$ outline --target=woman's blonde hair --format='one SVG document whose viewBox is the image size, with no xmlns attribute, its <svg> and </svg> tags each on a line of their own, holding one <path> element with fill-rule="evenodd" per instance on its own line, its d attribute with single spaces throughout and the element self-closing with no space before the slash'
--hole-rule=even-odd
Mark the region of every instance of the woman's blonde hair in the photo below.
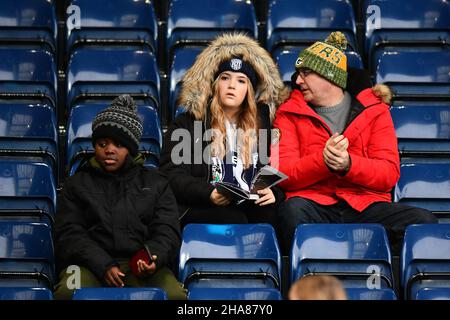
<svg viewBox="0 0 450 320">
<path fill-rule="evenodd" d="M 247 83 L 248 87 L 246 96 L 241 106 L 238 116 L 237 129 L 238 127 L 237 144 L 240 148 L 239 154 L 245 169 L 249 168 L 252 163 L 252 152 L 257 144 L 258 121 L 257 120 L 257 105 L 256 105 L 254 89 L 249 79 L 247 77 Z M 223 158 L 226 153 L 226 140 L 225 115 L 219 101 L 219 84 L 220 74 L 213 83 L 213 96 L 211 104 L 211 126 L 213 130 L 212 134 L 211 155 L 216 157 Z"/>
</svg>

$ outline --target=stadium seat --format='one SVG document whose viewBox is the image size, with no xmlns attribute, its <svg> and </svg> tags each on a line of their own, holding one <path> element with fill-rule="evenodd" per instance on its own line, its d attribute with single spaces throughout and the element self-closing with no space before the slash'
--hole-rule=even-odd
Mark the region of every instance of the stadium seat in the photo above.
<svg viewBox="0 0 450 320">
<path fill-rule="evenodd" d="M 295 69 L 294 65 L 296 61 L 301 50 L 305 48 L 299 48 L 293 47 L 293 48 L 281 50 L 278 55 L 274 56 L 274 58 L 279 68 L 282 79 L 286 84 L 290 84 L 292 75 Z M 348 66 L 363 69 L 363 64 L 361 58 L 357 52 L 346 52 L 347 57 L 348 61 Z"/>
<path fill-rule="evenodd" d="M 436 0 L 411 0 L 406 2 L 391 0 L 384 1 L 372 0 L 366 0 L 363 11 L 367 13 L 367 18 L 365 19 L 365 48 L 370 64 L 370 68 L 373 72 L 376 68 L 376 62 L 380 53 L 395 51 L 400 48 L 411 48 L 428 50 L 445 47 L 449 45 L 450 37 L 450 6 L 448 1 Z"/>
<path fill-rule="evenodd" d="M 53 243 L 51 232 L 51 228 L 47 225 L 42 223 L 30 223 L 14 221 L 0 221 L 0 239 L 2 250 L 0 250 L 0 287 L 7 287 L 46 288 L 51 290 L 55 282 Z"/>
<path fill-rule="evenodd" d="M 176 102 L 181 89 L 181 82 L 182 78 L 186 72 L 193 64 L 198 54 L 202 51 L 203 47 L 186 47 L 177 50 L 173 58 L 171 66 L 169 72 L 169 100 L 170 116 L 173 117 L 176 111 Z"/>
<path fill-rule="evenodd" d="M 401 283 L 404 290 L 405 299 L 415 299 L 420 289 L 427 288 L 443 288 L 450 289 L 450 224 L 424 224 L 422 225 L 411 225 L 406 228 L 402 250 L 400 270 L 401 274 Z"/>
<path fill-rule="evenodd" d="M 56 115 L 52 106 L 47 105 L 35 104 L 4 103 L 0 105 L 0 156 L 17 156 L 47 158 L 50 160 L 55 170 L 55 177 L 57 172 L 58 158 L 58 143 Z"/>
<path fill-rule="evenodd" d="M 31 49 L 41 49 L 48 50 L 52 52 L 56 52 L 57 24 L 55 5 L 54 1 L 42 0 L 23 0 L 19 1 L 13 0 L 2 0 L 0 8 L 0 46 L 16 46 L 25 47 Z"/>
<path fill-rule="evenodd" d="M 346 288 L 346 291 L 348 300 L 397 300 L 396 294 L 393 290 L 388 288 L 380 289 L 355 288 Z"/>
<path fill-rule="evenodd" d="M 406 102 L 396 102 L 390 109 L 398 140 L 398 148 L 401 156 L 430 156 L 447 154 L 450 157 L 450 103 L 446 102 L 438 101 L 431 103 L 420 101 L 410 101 Z"/>
<path fill-rule="evenodd" d="M 0 201 L 2 204 L 0 210 L 0 220 L 8 219 L 35 220 L 51 225 L 55 211 L 56 205 L 56 185 L 54 175 L 50 164 L 33 158 L 28 158 L 0 157 Z"/>
<path fill-rule="evenodd" d="M 205 46 L 220 33 L 228 31 L 229 32 L 239 31 L 247 33 L 250 37 L 258 38 L 258 31 L 255 10 L 251 1 L 244 1 L 224 0 L 220 1 L 212 0 L 171 0 L 169 6 L 168 13 L 166 41 L 167 45 L 167 53 L 169 66 L 177 48 L 183 46 Z"/>
<path fill-rule="evenodd" d="M 82 163 L 84 163 L 89 157 L 93 155 L 93 148 L 91 138 L 92 131 L 91 126 L 93 120 L 97 113 L 104 109 L 108 105 L 102 104 L 82 104 L 74 106 L 71 110 L 68 121 L 67 130 L 67 163 L 69 166 L 69 175 L 73 175 Z M 146 158 L 145 166 L 152 167 L 157 167 L 159 164 L 159 156 L 162 144 L 162 133 L 159 118 L 156 110 L 150 106 L 144 106 L 138 105 L 138 114 L 143 121 L 143 136 L 142 134 L 139 150 Z"/>
<path fill-rule="evenodd" d="M 157 52 L 157 35 L 158 33 L 157 20 L 152 2 L 148 1 L 124 0 L 117 0 L 112 2 L 108 0 L 98 0 L 94 1 L 86 0 L 71 0 L 68 5 L 74 5 L 80 7 L 80 21 L 79 28 L 67 29 L 66 40 L 67 53 L 69 53 L 80 46 L 124 46 Z"/>
<path fill-rule="evenodd" d="M 419 290 L 418 290 L 415 301 L 416 300 L 450 300 L 450 288 L 423 288 Z"/>
<path fill-rule="evenodd" d="M 394 201 L 403 203 L 409 205 L 420 207 L 430 210 L 441 222 L 450 221 L 450 160 L 447 158 L 402 158 L 400 168 L 400 178 L 396 185 L 394 192 Z"/>
<path fill-rule="evenodd" d="M 188 300 L 282 300 L 281 294 L 279 290 L 271 288 L 191 288 L 188 293 Z"/>
<path fill-rule="evenodd" d="M 281 256 L 279 247 L 273 227 L 267 224 L 235 224 L 223 225 L 201 224 L 189 224 L 184 227 L 182 238 L 182 244 L 180 252 L 179 273 L 179 279 L 189 291 L 193 288 L 271 288 L 280 289 L 281 269 Z"/>
<path fill-rule="evenodd" d="M 367 288 L 368 281 L 377 280 L 369 277 L 376 273 L 381 288 L 393 288 L 393 279 L 390 247 L 386 232 L 382 225 L 374 224 L 299 224 L 296 229 L 291 254 L 291 283 L 307 275 L 333 275 L 341 279 L 346 288 L 360 287 Z"/>
<path fill-rule="evenodd" d="M 167 293 L 163 289 L 157 288 L 133 288 L 129 287 L 121 288 L 109 288 L 103 287 L 101 288 L 81 288 L 76 290 L 73 295 L 73 300 L 168 300 Z"/>
<path fill-rule="evenodd" d="M 324 0 L 320 1 L 312 0 L 303 0 L 300 2 L 296 0 L 270 0 L 267 21 L 267 48 L 274 56 L 278 55 L 277 51 L 281 51 L 286 48 L 292 46 L 301 46 L 306 47 L 318 40 L 323 40 L 333 31 L 340 31 L 345 34 L 353 51 L 357 51 L 356 40 L 356 23 L 352 5 L 349 0 Z"/>
<path fill-rule="evenodd" d="M 49 104 L 56 109 L 57 71 L 54 56 L 48 51 L 31 49 L 4 47 L 0 47 L 0 99 L 7 99 L 8 102 L 12 101 L 21 100 L 29 101 L 33 103 L 44 103 Z"/>
<path fill-rule="evenodd" d="M 154 56 L 151 52 L 138 50 L 118 48 L 112 49 L 106 49 L 80 48 L 71 55 L 68 65 L 67 74 L 67 106 L 69 109 L 76 104 L 80 104 L 86 102 L 111 100 L 121 94 L 129 94 L 137 100 L 154 107 L 158 110 L 160 106 L 159 104 L 160 80 L 158 67 Z"/>
<path fill-rule="evenodd" d="M 448 62 L 450 59 L 450 50 L 442 51 L 426 51 L 428 52 L 410 51 L 384 52 L 380 57 L 378 66 L 376 72 L 376 82 L 385 84 L 389 86 L 393 92 L 395 100 L 404 99 L 412 100 L 417 99 L 425 100 L 426 99 L 434 101 L 439 100 L 444 100 L 448 102 L 450 98 L 450 66 Z"/>
<path fill-rule="evenodd" d="M 53 296 L 52 291 L 46 288 L 32 288 L 10 287 L 0 287 L 0 300 L 53 300 Z"/>
</svg>

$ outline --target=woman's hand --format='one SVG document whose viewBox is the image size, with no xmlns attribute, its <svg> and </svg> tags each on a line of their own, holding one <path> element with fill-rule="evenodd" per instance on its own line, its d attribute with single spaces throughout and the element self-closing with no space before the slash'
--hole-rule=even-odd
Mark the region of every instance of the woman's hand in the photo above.
<svg viewBox="0 0 450 320">
<path fill-rule="evenodd" d="M 221 194 L 216 190 L 218 189 L 214 189 L 211 193 L 210 198 L 211 202 L 216 205 L 219 206 L 225 206 L 229 204 L 230 202 L 230 200 L 225 196 Z"/>
<path fill-rule="evenodd" d="M 125 277 L 125 274 L 122 273 L 119 267 L 115 266 L 112 266 L 112 267 L 108 269 L 104 277 L 104 279 L 107 285 L 111 287 L 124 287 L 124 284 L 121 278 L 121 277 Z"/>
<path fill-rule="evenodd" d="M 157 258 L 157 256 L 156 255 L 152 255 L 152 260 L 151 264 L 149 264 L 143 260 L 140 259 L 137 261 L 138 273 L 139 271 L 138 276 L 141 277 L 146 277 L 152 275 L 156 270 L 156 266 L 155 262 Z"/>
<path fill-rule="evenodd" d="M 268 205 L 274 203 L 275 203 L 275 197 L 271 189 L 270 188 L 266 188 L 264 189 L 258 190 L 257 192 L 260 196 L 260 198 L 259 199 L 255 201 L 255 204 L 262 206 Z"/>
</svg>

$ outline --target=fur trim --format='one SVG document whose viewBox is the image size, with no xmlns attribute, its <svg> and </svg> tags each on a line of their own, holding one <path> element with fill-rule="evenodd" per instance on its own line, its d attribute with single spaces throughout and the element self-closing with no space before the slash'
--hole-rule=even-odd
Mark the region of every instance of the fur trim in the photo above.
<svg viewBox="0 0 450 320">
<path fill-rule="evenodd" d="M 221 62 L 234 56 L 241 56 L 243 60 L 251 64 L 255 71 L 258 77 L 258 85 L 255 89 L 256 99 L 256 103 L 264 103 L 269 105 L 270 111 L 271 121 L 274 119 L 276 110 L 281 103 L 288 98 L 289 90 L 282 81 L 279 71 L 270 54 L 253 39 L 242 33 L 228 33 L 217 37 L 213 42 L 200 53 L 192 67 L 188 70 L 184 76 L 178 105 L 182 105 L 187 111 L 192 113 L 198 121 L 204 119 L 206 108 L 212 96 L 212 85 L 214 81 L 214 76 Z"/>
<path fill-rule="evenodd" d="M 381 99 L 382 102 L 389 105 L 392 99 L 392 93 L 390 89 L 387 85 L 381 84 L 376 84 L 376 85 L 372 87 L 372 92 L 373 90 L 374 95 Z"/>
</svg>

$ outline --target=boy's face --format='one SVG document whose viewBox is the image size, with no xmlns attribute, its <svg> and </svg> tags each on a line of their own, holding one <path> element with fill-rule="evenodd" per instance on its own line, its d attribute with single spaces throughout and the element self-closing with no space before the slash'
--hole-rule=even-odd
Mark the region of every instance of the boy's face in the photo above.
<svg viewBox="0 0 450 320">
<path fill-rule="evenodd" d="M 95 143 L 95 156 L 97 161 L 102 167 L 106 171 L 112 173 L 120 169 L 123 165 L 129 152 L 128 149 L 117 142 L 111 139 L 107 138 L 98 138 Z"/>
</svg>

